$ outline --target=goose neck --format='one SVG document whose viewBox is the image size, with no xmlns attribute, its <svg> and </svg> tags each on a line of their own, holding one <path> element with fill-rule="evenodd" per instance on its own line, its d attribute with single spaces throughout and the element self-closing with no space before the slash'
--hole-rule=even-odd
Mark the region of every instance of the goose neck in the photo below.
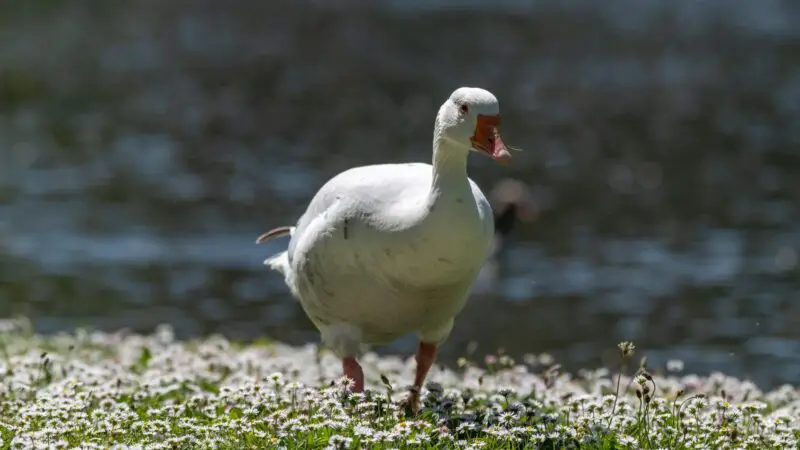
<svg viewBox="0 0 800 450">
<path fill-rule="evenodd" d="M 434 145 L 433 160 L 432 164 L 433 172 L 432 188 L 435 190 L 442 190 L 458 188 L 463 186 L 468 182 L 467 171 L 467 152 L 459 148 L 453 148 L 454 144 L 440 138 Z"/>
</svg>

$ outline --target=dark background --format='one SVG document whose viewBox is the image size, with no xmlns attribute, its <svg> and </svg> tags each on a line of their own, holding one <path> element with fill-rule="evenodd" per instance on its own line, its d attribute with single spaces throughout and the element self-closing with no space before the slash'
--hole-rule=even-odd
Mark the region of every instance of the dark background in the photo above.
<svg viewBox="0 0 800 450">
<path fill-rule="evenodd" d="M 160 322 L 171 323 L 182 337 L 219 332 L 237 340 L 267 336 L 295 343 L 316 342 L 319 337 L 276 273 L 266 272 L 261 260 L 287 245 L 285 239 L 255 247 L 254 238 L 271 227 L 294 222 L 321 183 L 345 168 L 370 163 L 429 160 L 433 120 L 438 107 L 456 87 L 474 85 L 489 89 L 500 99 L 505 141 L 524 148 L 507 169 L 475 156 L 469 174 L 488 192 L 504 176 L 527 181 L 538 212 L 535 222 L 518 223 L 505 247 L 498 280 L 479 286 L 442 352 L 442 361 L 452 363 L 474 339 L 480 354 L 502 347 L 512 354 L 550 352 L 570 369 L 606 364 L 619 340 L 634 340 L 655 367 L 672 358 L 685 360 L 687 370 L 704 373 L 715 370 L 753 379 L 765 387 L 800 379 L 799 229 L 800 101 L 800 2 L 758 0 L 406 2 L 385 0 L 371 3 L 304 1 L 144 1 L 132 2 L 0 1 L 0 316 L 28 315 L 42 333 L 81 327 L 151 329 Z M 382 351 L 412 351 L 409 340 Z"/>
</svg>

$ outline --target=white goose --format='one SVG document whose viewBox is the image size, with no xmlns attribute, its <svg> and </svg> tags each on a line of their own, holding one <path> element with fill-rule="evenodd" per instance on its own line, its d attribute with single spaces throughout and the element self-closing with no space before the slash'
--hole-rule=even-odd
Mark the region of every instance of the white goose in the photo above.
<svg viewBox="0 0 800 450">
<path fill-rule="evenodd" d="M 421 163 L 369 165 L 346 170 L 328 181 L 317 193 L 296 225 L 276 228 L 258 237 L 257 244 L 276 236 L 292 235 L 288 249 L 266 260 L 264 264 L 284 275 L 286 284 L 321 333 L 323 343 L 341 357 L 344 374 L 353 380 L 351 391 L 362 392 L 364 385 L 363 370 L 357 361 L 363 344 L 386 344 L 409 332 L 415 332 L 421 341 L 416 356 L 416 374 L 408 403 L 415 413 L 419 407 L 419 392 L 434 360 L 437 347 L 450 335 L 454 318 L 464 306 L 471 287 L 490 251 L 494 234 L 493 211 L 481 190 L 467 175 L 467 155 L 474 149 L 504 163 L 511 157 L 499 134 L 499 106 L 495 95 L 483 89 L 463 87 L 454 91 L 439 109 L 434 128 L 432 165 Z"/>
</svg>

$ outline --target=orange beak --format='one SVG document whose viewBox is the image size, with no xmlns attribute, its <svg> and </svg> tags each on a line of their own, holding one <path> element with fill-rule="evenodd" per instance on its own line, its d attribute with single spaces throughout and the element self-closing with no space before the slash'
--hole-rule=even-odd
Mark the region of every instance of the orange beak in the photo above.
<svg viewBox="0 0 800 450">
<path fill-rule="evenodd" d="M 493 159 L 502 164 L 507 164 L 511 158 L 511 156 L 499 133 L 498 129 L 500 120 L 499 115 L 477 115 L 477 122 L 474 134 L 470 140 L 474 148 L 488 155 Z"/>
</svg>

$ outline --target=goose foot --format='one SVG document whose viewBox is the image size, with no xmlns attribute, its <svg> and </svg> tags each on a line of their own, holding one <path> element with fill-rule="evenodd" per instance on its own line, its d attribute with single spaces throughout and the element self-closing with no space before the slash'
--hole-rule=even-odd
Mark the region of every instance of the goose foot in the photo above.
<svg viewBox="0 0 800 450">
<path fill-rule="evenodd" d="M 418 389 L 411 387 L 409 395 L 405 399 L 400 402 L 400 407 L 403 408 L 407 416 L 415 416 L 419 413 L 420 407 L 420 393 Z"/>
</svg>

